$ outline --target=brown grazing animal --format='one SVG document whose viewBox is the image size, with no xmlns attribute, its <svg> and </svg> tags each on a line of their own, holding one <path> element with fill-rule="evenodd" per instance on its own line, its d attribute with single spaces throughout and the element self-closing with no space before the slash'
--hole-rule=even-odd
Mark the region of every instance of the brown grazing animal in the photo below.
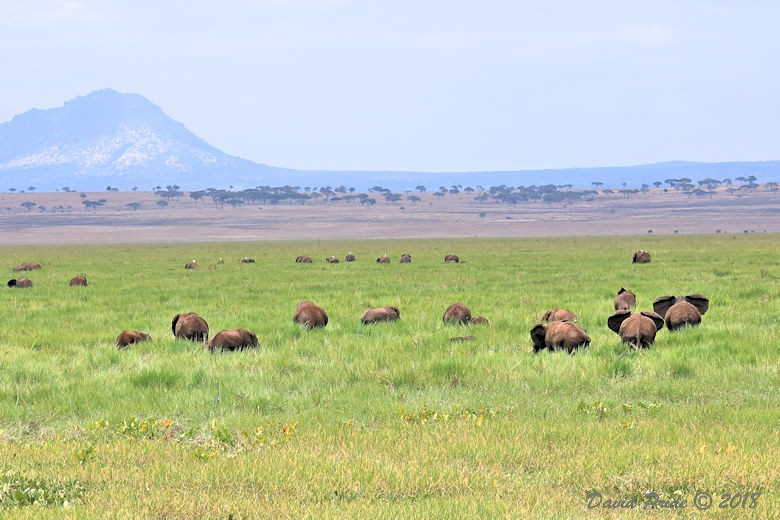
<svg viewBox="0 0 780 520">
<path fill-rule="evenodd" d="M 447 263 L 459 263 L 459 257 L 456 255 L 446 255 L 444 258 L 444 262 Z"/>
<path fill-rule="evenodd" d="M 222 330 L 215 334 L 208 343 L 208 350 L 213 353 L 217 348 L 221 351 L 225 351 L 242 350 L 246 348 L 256 348 L 258 345 L 258 340 L 255 334 L 243 328 L 238 328 L 229 330 Z"/>
<path fill-rule="evenodd" d="M 146 333 L 139 331 L 123 331 L 117 336 L 116 340 L 116 344 L 117 348 L 123 348 L 127 347 L 132 344 L 141 342 L 145 341 L 149 341 L 152 339 L 150 335 Z"/>
<path fill-rule="evenodd" d="M 39 269 L 41 269 L 41 265 L 36 263 L 24 262 L 18 266 L 14 267 L 13 270 L 14 272 L 25 271 L 29 271 Z"/>
<path fill-rule="evenodd" d="M 400 256 L 399 263 L 412 263 L 412 256 L 409 254 L 405 253 Z"/>
<path fill-rule="evenodd" d="M 304 256 L 298 256 L 296 259 L 296 263 L 311 263 L 313 262 L 311 258 L 312 257 Z"/>
<path fill-rule="evenodd" d="M 390 263 L 390 259 L 385 254 L 385 256 L 377 258 L 376 262 L 379 263 Z"/>
<path fill-rule="evenodd" d="M 637 314 L 632 314 L 630 310 L 618 310 L 609 317 L 607 321 L 608 327 L 620 336 L 621 340 L 625 343 L 630 343 L 635 349 L 648 348 L 653 344 L 657 331 L 664 327 L 664 319 L 657 313 L 644 311 Z"/>
<path fill-rule="evenodd" d="M 551 351 L 558 349 L 564 350 L 571 354 L 576 349 L 581 347 L 585 348 L 589 346 L 590 338 L 584 330 L 574 323 L 567 321 L 553 321 L 546 325 L 542 324 L 538 324 L 533 327 L 530 332 L 534 347 L 534 354 L 545 349 Z"/>
<path fill-rule="evenodd" d="M 199 266 L 194 259 L 193 260 L 185 264 L 185 269 L 188 270 L 194 270 L 199 269 Z"/>
<path fill-rule="evenodd" d="M 69 285 L 72 286 L 86 286 L 88 285 L 86 277 L 82 275 L 77 275 L 70 280 Z"/>
<path fill-rule="evenodd" d="M 356 261 L 356 257 L 351 252 L 345 256 L 345 262 L 352 262 Z"/>
<path fill-rule="evenodd" d="M 635 294 L 631 291 L 627 289 L 621 287 L 614 301 L 614 310 L 627 310 L 632 308 L 636 306 L 636 298 Z"/>
<path fill-rule="evenodd" d="M 470 309 L 464 304 L 460 302 L 458 302 L 449 306 L 445 311 L 443 318 L 444 323 L 455 323 L 466 324 L 471 321 L 472 317 Z"/>
<path fill-rule="evenodd" d="M 331 256 L 326 258 L 326 262 L 331 263 L 339 263 L 339 259 L 334 256 Z"/>
<path fill-rule="evenodd" d="M 394 321 L 400 319 L 400 312 L 398 308 L 393 306 L 384 306 L 386 307 L 374 308 L 370 308 L 364 311 L 359 321 L 363 324 L 370 324 L 382 321 Z"/>
<path fill-rule="evenodd" d="M 575 314 L 570 311 L 566 309 L 561 309 L 557 308 L 555 309 L 550 309 L 544 313 L 541 319 L 544 322 L 561 321 L 565 321 L 576 322 L 577 318 Z"/>
<path fill-rule="evenodd" d="M 322 307 L 310 301 L 301 301 L 297 306 L 293 318 L 293 322 L 301 324 L 310 329 L 324 327 L 328 324 L 328 316 Z"/>
<path fill-rule="evenodd" d="M 17 279 L 12 279 L 7 282 L 7 286 L 11 288 L 28 288 L 32 287 L 32 283 L 29 279 L 25 278 L 21 278 Z"/>
<path fill-rule="evenodd" d="M 172 332 L 176 338 L 181 338 L 193 341 L 206 341 L 209 336 L 209 328 L 207 323 L 202 317 L 195 313 L 185 313 L 175 315 L 172 320 Z"/>
<path fill-rule="evenodd" d="M 651 260 L 651 256 L 649 252 L 641 249 L 634 253 L 632 259 L 632 263 L 649 263 Z"/>
<path fill-rule="evenodd" d="M 701 316 L 707 312 L 709 304 L 709 299 L 701 295 L 696 294 L 683 297 L 667 296 L 660 297 L 654 301 L 653 306 L 654 311 L 664 318 L 667 327 L 671 332 L 687 325 L 698 325 L 701 321 Z"/>
</svg>

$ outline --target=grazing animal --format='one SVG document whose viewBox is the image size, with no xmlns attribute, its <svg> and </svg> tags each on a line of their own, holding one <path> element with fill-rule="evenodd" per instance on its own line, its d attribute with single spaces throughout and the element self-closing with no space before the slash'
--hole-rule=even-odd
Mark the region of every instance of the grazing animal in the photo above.
<svg viewBox="0 0 780 520">
<path fill-rule="evenodd" d="M 635 349 L 648 348 L 653 344 L 657 331 L 664 327 L 664 319 L 658 314 L 654 312 L 644 312 L 632 314 L 630 310 L 626 309 L 621 309 L 612 314 L 607 321 L 608 327 L 613 331 L 618 334 L 623 342 L 631 344 Z"/>
<path fill-rule="evenodd" d="M 485 317 L 481 316 L 475 316 L 469 321 L 473 324 L 480 324 L 489 325 L 489 322 Z"/>
<path fill-rule="evenodd" d="M 569 321 L 575 323 L 577 322 L 577 318 L 575 314 L 570 311 L 571 310 L 555 308 L 549 310 L 544 313 L 541 319 L 543 322 L 562 321 Z"/>
<path fill-rule="evenodd" d="M 240 261 L 242 262 L 240 263 L 244 263 L 246 264 L 251 263 L 255 263 L 255 260 L 248 257 L 246 257 Z"/>
<path fill-rule="evenodd" d="M 339 259 L 334 256 L 331 256 L 326 258 L 326 262 L 331 263 L 339 263 Z"/>
<path fill-rule="evenodd" d="M 683 297 L 667 296 L 663 296 L 656 299 L 653 304 L 654 311 L 664 318 L 667 327 L 671 332 L 687 325 L 693 326 L 700 324 L 702 315 L 707 312 L 709 305 L 709 299 L 701 295 L 696 294 Z"/>
<path fill-rule="evenodd" d="M 307 256 L 298 256 L 296 259 L 296 263 L 311 263 L 313 262 L 311 257 Z"/>
<path fill-rule="evenodd" d="M 36 263 L 24 262 L 18 266 L 14 267 L 13 270 L 14 272 L 25 271 L 29 271 L 39 269 L 41 269 L 41 265 Z"/>
<path fill-rule="evenodd" d="M 222 330 L 215 334 L 208 343 L 208 350 L 213 353 L 217 348 L 221 351 L 225 351 L 242 350 L 246 348 L 256 348 L 258 345 L 258 340 L 255 334 L 243 328 L 238 328 L 229 330 Z"/>
<path fill-rule="evenodd" d="M 449 254 L 444 257 L 444 262 L 447 263 L 459 263 L 459 257 L 456 255 L 454 255 Z"/>
<path fill-rule="evenodd" d="M 132 344 L 141 342 L 145 341 L 149 341 L 152 339 L 150 335 L 146 333 L 139 331 L 123 331 L 117 336 L 116 340 L 116 344 L 117 348 L 123 348 L 127 347 Z"/>
<path fill-rule="evenodd" d="M 190 270 L 200 269 L 199 268 L 199 266 L 195 260 L 193 258 L 193 260 L 185 264 L 185 269 Z"/>
<path fill-rule="evenodd" d="M 406 253 L 405 253 L 401 255 L 399 261 L 401 263 L 412 263 L 412 258 L 410 254 Z"/>
<path fill-rule="evenodd" d="M 390 263 L 390 261 L 389 256 L 388 258 L 386 254 L 384 256 L 377 258 L 376 262 L 379 263 Z"/>
<path fill-rule="evenodd" d="M 456 323 L 465 324 L 469 323 L 472 319 L 471 311 L 465 304 L 458 302 L 449 306 L 445 311 L 443 318 L 444 323 Z"/>
<path fill-rule="evenodd" d="M 633 254 L 632 263 L 649 263 L 651 260 L 651 256 L 649 252 L 644 250 L 640 249 Z"/>
<path fill-rule="evenodd" d="M 323 308 L 313 302 L 304 300 L 297 305 L 293 318 L 293 322 L 301 324 L 309 329 L 325 327 L 328 322 L 328 317 Z"/>
<path fill-rule="evenodd" d="M 186 339 L 192 341 L 206 341 L 209 336 L 209 328 L 207 323 L 202 317 L 195 313 L 184 313 L 175 315 L 172 320 L 172 331 L 175 337 Z"/>
<path fill-rule="evenodd" d="M 571 354 L 575 349 L 588 347 L 590 343 L 591 339 L 583 329 L 574 323 L 569 321 L 553 321 L 546 325 L 542 324 L 538 324 L 533 327 L 530 332 L 534 347 L 534 354 L 545 349 L 552 351 L 558 349 L 564 350 Z"/>
<path fill-rule="evenodd" d="M 32 287 L 32 283 L 29 279 L 25 278 L 21 278 L 17 279 L 12 279 L 7 282 L 7 286 L 11 288 L 28 288 Z"/>
<path fill-rule="evenodd" d="M 621 287 L 614 301 L 614 310 L 627 310 L 632 308 L 636 306 L 636 298 L 635 294 L 631 291 L 627 289 Z"/>
<path fill-rule="evenodd" d="M 77 275 L 70 280 L 69 285 L 72 286 L 87 286 L 88 284 L 86 277 L 83 275 Z"/>
<path fill-rule="evenodd" d="M 382 321 L 394 321 L 400 319 L 400 312 L 398 308 L 393 306 L 384 306 L 386 307 L 370 308 L 364 311 L 361 316 L 360 321 L 363 324 L 370 324 Z"/>
<path fill-rule="evenodd" d="M 347 262 L 352 262 L 356 261 L 356 257 L 351 252 L 347 254 L 344 261 Z"/>
</svg>

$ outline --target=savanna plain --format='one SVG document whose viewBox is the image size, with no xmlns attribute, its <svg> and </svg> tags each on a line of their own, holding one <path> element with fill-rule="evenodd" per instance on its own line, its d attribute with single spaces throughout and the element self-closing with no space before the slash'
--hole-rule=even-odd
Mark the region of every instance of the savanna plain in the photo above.
<svg viewBox="0 0 780 520">
<path fill-rule="evenodd" d="M 703 516 L 780 518 L 780 389 L 777 237 L 776 233 L 600 237 L 431 239 L 17 246 L 0 246 L 0 265 L 9 279 L 21 275 L 32 279 L 32 289 L 2 289 L 0 331 L 0 515 L 11 517 L 131 518 L 270 517 L 293 518 L 470 518 L 691 517 L 713 499 Z M 617 291 L 623 286 L 637 293 L 637 310 L 651 310 L 655 297 L 699 293 L 711 299 L 701 325 L 672 332 L 662 328 L 651 349 L 633 350 L 605 325 Z M 547 308 L 571 308 L 592 339 L 589 349 L 570 355 L 562 352 L 533 354 L 529 331 Z M 212 333 L 241 326 L 258 334 L 259 349 L 210 354 L 203 345 L 173 338 L 170 322 L 174 314 L 195 311 L 207 319 Z M 317 301 L 330 315 L 325 329 L 305 330 L 292 322 L 294 307 L 302 299 Z M 442 323 L 444 308 L 458 300 L 489 320 L 489 325 L 454 326 Z M 364 326 L 358 320 L 364 308 L 386 305 L 400 308 L 400 321 Z M 118 350 L 113 341 L 121 330 L 145 330 L 154 340 Z M 640 247 L 652 252 L 651 264 L 631 264 L 631 254 Z M 26 260 L 43 264 L 42 270 L 14 274 L 10 268 Z M 327 264 L 325 256 L 356 254 L 355 263 Z M 89 287 L 69 287 L 69 278 L 85 273 Z M 184 264 L 195 257 L 202 269 L 185 272 Z M 607 499 L 635 505 L 616 509 L 605 507 Z M 460 264 L 442 263 L 448 252 L 461 256 Z M 314 257 L 313 264 L 295 264 L 298 254 Z M 393 261 L 385 266 L 374 261 L 385 252 Z M 403 252 L 412 254 L 412 264 L 397 263 Z"/>
</svg>

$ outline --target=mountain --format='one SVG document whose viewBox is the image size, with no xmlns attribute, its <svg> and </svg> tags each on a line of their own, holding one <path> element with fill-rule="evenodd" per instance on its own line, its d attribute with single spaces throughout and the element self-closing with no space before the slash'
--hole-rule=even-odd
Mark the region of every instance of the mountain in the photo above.
<svg viewBox="0 0 780 520">
<path fill-rule="evenodd" d="M 718 179 L 756 176 L 759 182 L 780 181 L 780 161 L 706 163 L 677 161 L 635 166 L 575 168 L 540 170 L 457 172 L 293 170 L 261 164 L 225 154 L 202 140 L 141 95 L 103 89 L 65 102 L 62 107 L 44 110 L 32 109 L 0 125 L 0 189 L 25 189 L 34 185 L 38 191 L 51 191 L 65 186 L 83 191 L 102 191 L 108 186 L 125 189 L 135 186 L 148 191 L 154 186 L 178 185 L 187 190 L 214 188 L 292 185 L 318 187 L 344 185 L 362 190 L 379 185 L 397 191 L 410 190 L 421 184 L 432 190 L 453 185 L 472 186 L 568 184 L 578 187 L 591 187 L 592 182 L 600 182 L 605 187 L 638 187 L 642 184 L 687 177 L 694 181 L 710 177 Z"/>
<path fill-rule="evenodd" d="M 76 186 L 82 190 L 103 189 L 108 185 L 125 188 L 136 185 L 145 190 L 157 185 L 177 184 L 188 187 L 190 180 L 209 185 L 222 184 L 223 177 L 230 184 L 254 183 L 263 174 L 277 174 L 287 171 L 228 155 L 211 146 L 165 114 L 161 109 L 142 96 L 106 89 L 93 92 L 66 102 L 62 107 L 46 110 L 33 109 L 0 126 L 0 182 L 25 189 L 30 184 L 40 190 L 53 189 L 65 186 Z"/>
</svg>

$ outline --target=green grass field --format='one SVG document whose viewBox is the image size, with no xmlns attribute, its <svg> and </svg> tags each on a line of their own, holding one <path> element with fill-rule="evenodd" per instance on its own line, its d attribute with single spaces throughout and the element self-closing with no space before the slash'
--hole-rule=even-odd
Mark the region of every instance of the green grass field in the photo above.
<svg viewBox="0 0 780 520">
<path fill-rule="evenodd" d="M 33 280 L 33 289 L 2 289 L 0 332 L 0 514 L 12 517 L 223 518 L 279 517 L 486 518 L 646 517 L 659 515 L 692 516 L 711 494 L 710 516 L 780 518 L 780 372 L 778 235 L 723 235 L 546 239 L 250 243 L 0 248 L 0 264 L 8 279 L 23 275 Z M 701 326 L 672 333 L 661 329 L 651 350 L 632 351 L 605 324 L 621 285 L 636 292 L 639 310 L 650 310 L 657 296 L 701 293 L 711 300 Z M 571 356 L 561 352 L 533 354 L 529 331 L 547 308 L 571 308 L 592 339 L 590 350 Z M 241 326 L 258 334 L 258 350 L 210 355 L 201 345 L 173 339 L 170 326 L 174 314 L 191 311 L 203 315 L 212 332 Z M 324 306 L 331 321 L 325 329 L 307 331 L 292 323 L 293 308 L 304 298 Z M 440 322 L 446 306 L 458 300 L 490 320 L 490 326 L 452 326 Z M 360 326 L 359 317 L 364 308 L 394 304 L 402 311 L 399 322 Z M 117 351 L 113 341 L 122 329 L 150 332 L 154 340 Z M 355 263 L 326 264 L 324 257 L 351 251 L 359 258 Z M 651 264 L 631 265 L 631 254 L 640 247 L 653 252 Z M 10 268 L 25 260 L 43 264 L 41 271 L 14 274 Z M 605 509 L 606 500 L 638 500 L 635 508 Z M 90 287 L 68 287 L 68 279 L 83 272 Z M 446 253 L 457 253 L 465 263 L 443 264 Z M 301 253 L 314 257 L 313 265 L 293 263 Z M 202 268 L 185 272 L 183 265 L 195 257 Z M 381 266 L 373 260 L 387 252 L 394 262 Z M 413 254 L 412 265 L 396 262 L 402 252 Z M 474 341 L 450 342 L 449 337 L 475 335 Z M 256 259 L 256 264 L 240 264 L 244 255 Z M 208 271 L 220 256 L 226 264 Z M 660 501 L 644 498 L 653 491 Z"/>
</svg>

